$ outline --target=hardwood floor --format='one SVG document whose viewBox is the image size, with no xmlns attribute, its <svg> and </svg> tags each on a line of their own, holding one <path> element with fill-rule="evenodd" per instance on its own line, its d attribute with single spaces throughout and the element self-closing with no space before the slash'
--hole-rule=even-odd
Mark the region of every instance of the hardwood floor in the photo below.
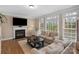
<svg viewBox="0 0 79 59">
<path fill-rule="evenodd" d="M 1 54 L 24 54 L 22 50 L 17 41 L 19 40 L 4 40 L 6 41 L 1 41 Z"/>
<path fill-rule="evenodd" d="M 18 42 L 20 39 L 17 39 L 17 40 L 5 40 L 5 41 L 1 41 L 1 54 L 24 54 L 23 50 L 21 49 L 20 45 L 18 44 Z M 77 54 L 79 54 L 79 50 L 77 51 Z M 79 47 L 79 44 L 78 44 L 78 47 Z M 21 39 L 22 40 L 22 39 Z"/>
</svg>

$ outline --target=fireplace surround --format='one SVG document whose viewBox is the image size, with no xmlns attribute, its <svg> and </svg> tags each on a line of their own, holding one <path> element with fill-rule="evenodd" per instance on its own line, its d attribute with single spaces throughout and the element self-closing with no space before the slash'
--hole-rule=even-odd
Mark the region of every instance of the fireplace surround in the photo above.
<svg viewBox="0 0 79 59">
<path fill-rule="evenodd" d="M 17 26 L 13 26 L 13 38 L 16 39 L 23 38 L 27 36 L 27 26 L 23 26 L 21 27 Z"/>
<path fill-rule="evenodd" d="M 15 39 L 24 38 L 25 36 L 25 30 L 23 29 L 21 30 L 16 30 L 15 33 Z"/>
</svg>

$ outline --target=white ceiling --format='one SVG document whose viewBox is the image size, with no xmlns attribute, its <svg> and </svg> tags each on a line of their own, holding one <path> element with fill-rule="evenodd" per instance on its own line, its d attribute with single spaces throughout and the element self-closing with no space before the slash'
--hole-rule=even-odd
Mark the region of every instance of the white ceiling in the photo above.
<svg viewBox="0 0 79 59">
<path fill-rule="evenodd" d="M 72 7 L 72 5 L 37 5 L 37 8 L 33 9 L 31 9 L 24 5 L 0 5 L 0 12 L 1 12 L 7 15 L 21 17 L 35 17 L 47 14 L 52 12 L 56 12 L 55 11 L 63 9 Z"/>
</svg>

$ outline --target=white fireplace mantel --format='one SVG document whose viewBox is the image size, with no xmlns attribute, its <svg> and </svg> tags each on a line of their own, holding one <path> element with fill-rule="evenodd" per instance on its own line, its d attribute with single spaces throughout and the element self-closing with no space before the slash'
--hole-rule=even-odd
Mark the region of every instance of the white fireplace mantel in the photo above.
<svg viewBox="0 0 79 59">
<path fill-rule="evenodd" d="M 17 26 L 13 26 L 13 38 L 15 38 L 15 31 L 18 30 L 25 30 L 25 36 L 27 36 L 27 26 L 23 26 L 21 27 Z"/>
</svg>

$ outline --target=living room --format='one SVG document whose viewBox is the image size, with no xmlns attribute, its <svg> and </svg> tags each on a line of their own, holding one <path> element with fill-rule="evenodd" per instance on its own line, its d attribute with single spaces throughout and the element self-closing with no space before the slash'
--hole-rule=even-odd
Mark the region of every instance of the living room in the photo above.
<svg viewBox="0 0 79 59">
<path fill-rule="evenodd" d="M 5 6 L 0 6 L 0 10 L 1 12 L 0 16 L 1 20 L 0 25 L 0 39 L 1 43 L 0 41 L 1 49 L 0 47 L 1 51 L 0 50 L 1 54 L 76 54 L 74 53 L 78 54 L 79 53 L 79 49 L 78 36 L 79 35 L 78 32 L 79 32 L 78 29 L 79 24 L 78 26 L 78 24 L 79 20 L 78 22 L 79 10 L 79 6 L 77 5 L 27 5 L 29 6 L 22 5 L 18 6 L 18 5 L 13 6 L 11 5 L 8 6 L 4 5 Z"/>
</svg>

